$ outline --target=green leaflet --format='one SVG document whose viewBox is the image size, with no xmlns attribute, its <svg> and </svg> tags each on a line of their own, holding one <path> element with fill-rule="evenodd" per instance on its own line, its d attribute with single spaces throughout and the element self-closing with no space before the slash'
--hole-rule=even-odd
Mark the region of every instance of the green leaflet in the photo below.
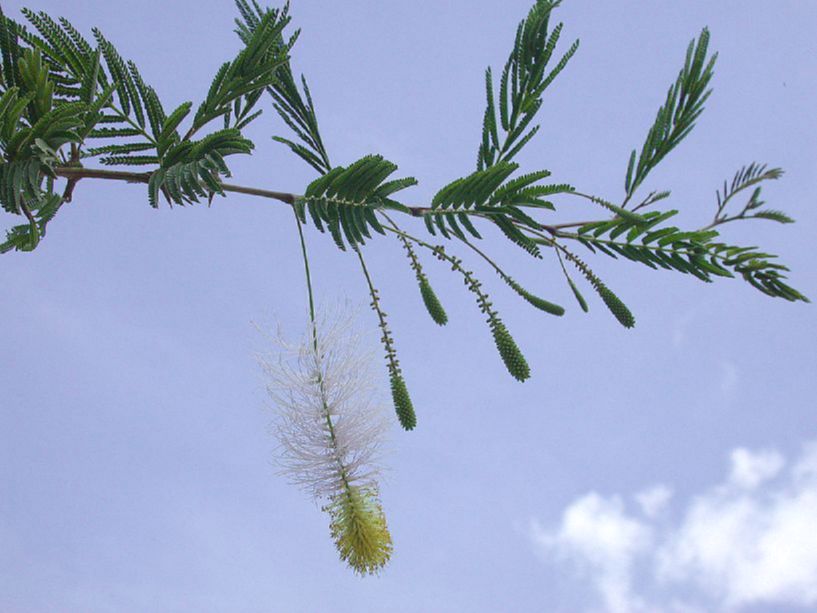
<svg viewBox="0 0 817 613">
<path fill-rule="evenodd" d="M 27 210 L 32 219 L 26 224 L 12 227 L 6 234 L 6 240 L 0 244 L 0 254 L 14 250 L 26 252 L 34 250 L 46 233 L 46 226 L 56 214 L 63 203 L 62 197 L 58 194 L 40 193 L 37 199 L 32 199 L 21 203 L 21 208 Z"/>
<path fill-rule="evenodd" d="M 643 182 L 651 170 L 691 132 L 697 119 L 704 110 L 704 105 L 712 91 L 709 87 L 717 55 L 708 56 L 709 32 L 705 27 L 697 40 L 691 41 L 687 50 L 685 63 L 674 84 L 669 88 L 665 102 L 660 108 L 639 154 L 633 149 L 629 162 L 625 182 L 625 189 L 628 200 Z"/>
<path fill-rule="evenodd" d="M 453 235 L 466 241 L 466 232 L 476 238 L 481 238 L 468 215 L 490 219 L 511 241 L 535 257 L 541 257 L 539 247 L 516 228 L 520 225 L 531 228 L 539 228 L 540 224 L 523 211 L 524 207 L 539 209 L 553 209 L 553 205 L 541 197 L 573 191 L 572 186 L 565 184 L 535 185 L 539 181 L 548 177 L 551 173 L 545 170 L 539 171 L 508 180 L 519 167 L 514 163 L 502 162 L 477 171 L 466 177 L 455 180 L 439 190 L 432 200 L 431 210 L 423 216 L 430 233 L 435 234 L 438 229 L 446 239 Z"/>
<path fill-rule="evenodd" d="M 432 200 L 432 209 L 465 208 L 471 208 L 486 204 L 495 191 L 512 173 L 518 169 L 518 165 L 513 163 L 502 163 L 483 170 L 479 170 L 464 178 L 455 180 L 439 190 Z"/>
<path fill-rule="evenodd" d="M 353 247 L 364 244 L 366 239 L 371 237 L 370 229 L 383 235 L 383 230 L 373 212 L 389 205 L 389 195 L 417 183 L 415 179 L 409 178 L 392 181 L 385 180 L 397 170 L 396 165 L 378 155 L 368 155 L 346 167 L 336 167 L 314 181 L 308 186 L 304 196 L 298 200 L 297 206 L 303 221 L 307 220 L 303 211 L 308 211 L 318 229 L 323 232 L 328 229 L 339 248 L 345 249 L 347 243 Z"/>
<path fill-rule="evenodd" d="M 693 231 L 685 231 L 675 226 L 657 226 L 678 214 L 676 210 L 663 212 L 653 211 L 641 215 L 643 223 L 620 218 L 589 223 L 581 226 L 575 234 L 562 233 L 561 237 L 575 239 L 593 252 L 600 252 L 611 257 L 622 257 L 654 269 L 661 268 L 692 275 L 704 281 L 711 281 L 713 276 L 726 277 L 741 276 L 754 287 L 768 295 L 792 301 L 803 301 L 808 299 L 784 282 L 787 269 L 771 262 L 777 256 L 712 241 L 720 234 L 711 228 L 721 223 L 738 219 L 764 218 L 785 223 L 791 219 L 784 214 L 774 210 L 751 213 L 752 208 L 744 208 L 743 212 L 733 217 L 716 217 L 716 221 L 707 228 Z M 725 205 L 733 195 L 762 181 L 778 178 L 783 173 L 778 169 L 766 170 L 765 166 L 751 165 L 738 172 L 730 187 L 727 183 L 719 194 L 719 215 L 723 215 Z M 753 193 L 748 206 L 762 206 Z M 751 259 L 756 263 L 749 269 L 743 263 Z M 739 254 L 738 259 L 731 258 L 732 253 Z"/>
<path fill-rule="evenodd" d="M 796 221 L 784 213 L 776 210 L 765 210 L 755 213 L 752 217 L 760 219 L 768 219 L 783 224 L 790 224 Z"/>
<path fill-rule="evenodd" d="M 549 23 L 552 10 L 560 3 L 541 1 L 535 3 L 524 21 L 519 24 L 513 48 L 503 69 L 499 87 L 499 118 L 497 116 L 492 73 L 490 67 L 486 71 L 486 108 L 483 120 L 482 140 L 478 152 L 477 169 L 482 170 L 512 160 L 540 129 L 538 125 L 527 129 L 542 106 L 542 96 L 547 88 L 561 72 L 578 49 L 578 41 L 574 42 L 553 68 L 547 70 L 563 29 L 561 24 L 550 30 Z"/>
<path fill-rule="evenodd" d="M 793 223 L 793 219 L 781 211 L 771 209 L 759 210 L 765 203 L 760 199 L 762 188 L 759 184 L 765 181 L 778 180 L 783 174 L 783 170 L 779 168 L 768 169 L 766 165 L 753 162 L 739 170 L 735 175 L 730 185 L 724 182 L 723 190 L 717 192 L 717 209 L 712 227 L 733 221 L 745 219 L 765 219 L 784 224 Z M 739 213 L 730 216 L 726 211 L 727 205 L 736 195 L 754 186 L 750 197 Z"/>
<path fill-rule="evenodd" d="M 209 135 L 198 141 L 182 141 L 169 148 L 161 162 L 161 167 L 152 173 L 149 182 L 149 201 L 152 206 L 158 206 L 159 194 L 163 194 L 169 202 L 181 205 L 199 202 L 200 198 L 210 199 L 215 194 L 224 195 L 220 180 L 220 176 L 231 176 L 223 158 L 236 153 L 250 154 L 254 146 L 252 142 L 242 137 L 240 131 L 233 129 L 224 129 Z"/>
<path fill-rule="evenodd" d="M 327 174 L 332 167 L 320 135 L 315 108 L 305 77 L 301 76 L 302 94 L 293 75 L 286 52 L 293 46 L 299 32 L 298 31 L 285 43 L 281 33 L 275 44 L 283 53 L 283 61 L 275 68 L 275 78 L 266 89 L 272 98 L 274 107 L 279 116 L 294 134 L 298 142 L 278 136 L 272 139 L 288 146 L 290 150 L 321 174 Z M 237 26 L 236 32 L 244 43 L 248 44 L 266 19 L 277 20 L 282 23 L 289 21 L 288 13 L 289 7 L 288 2 L 281 10 L 273 9 L 263 9 L 254 1 L 252 7 L 247 0 L 236 0 L 236 5 L 242 18 L 236 20 Z"/>
<path fill-rule="evenodd" d="M 513 222 L 506 218 L 501 216 L 493 216 L 491 219 L 508 239 L 532 256 L 539 259 L 543 258 L 538 245 L 531 239 L 516 227 Z"/>
<path fill-rule="evenodd" d="M 288 44 L 283 44 L 282 33 L 290 20 L 285 14 L 278 11 L 266 11 L 256 23 L 252 31 L 247 30 L 243 39 L 245 46 L 232 61 L 223 64 L 216 74 L 206 96 L 196 112 L 193 122 L 192 131 L 197 130 L 212 120 L 234 112 L 238 121 L 246 120 L 262 92 L 278 81 L 278 69 L 286 64 L 290 48 L 294 43 L 294 39 Z"/>
</svg>

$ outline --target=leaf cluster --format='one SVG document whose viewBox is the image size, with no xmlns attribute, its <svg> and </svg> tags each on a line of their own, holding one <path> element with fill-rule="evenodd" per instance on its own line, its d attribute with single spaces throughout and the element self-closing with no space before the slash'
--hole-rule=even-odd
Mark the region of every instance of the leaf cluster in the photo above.
<svg viewBox="0 0 817 613">
<path fill-rule="evenodd" d="M 296 210 L 302 222 L 306 223 L 306 212 L 308 211 L 317 229 L 322 232 L 329 231 L 339 248 L 345 250 L 347 241 L 353 249 L 372 237 L 370 229 L 381 234 L 385 233 L 375 213 L 380 208 L 404 208 L 391 199 L 392 194 L 416 184 L 414 177 L 386 181 L 397 169 L 396 165 L 379 155 L 370 155 L 362 158 L 347 167 L 337 166 L 308 185 L 303 197 L 296 200 Z"/>
<path fill-rule="evenodd" d="M 765 219 L 784 224 L 793 223 L 793 219 L 781 211 L 770 209 L 759 210 L 766 203 L 761 200 L 762 182 L 780 179 L 783 174 L 783 170 L 779 168 L 769 168 L 764 164 L 754 162 L 741 168 L 735 175 L 730 183 L 724 182 L 723 189 L 717 192 L 717 209 L 712 226 L 743 219 Z M 740 212 L 731 216 L 726 213 L 727 205 L 738 194 L 754 186 L 750 196 Z"/>
<path fill-rule="evenodd" d="M 479 149 L 477 168 L 481 170 L 503 162 L 511 161 L 536 134 L 539 130 L 539 125 L 531 126 L 542 105 L 542 97 L 545 91 L 562 71 L 579 48 L 579 40 L 575 41 L 551 69 L 549 66 L 562 32 L 563 25 L 559 24 L 550 31 L 549 25 L 552 12 L 561 2 L 552 0 L 538 0 L 518 27 L 513 47 L 505 64 L 499 83 L 498 106 L 495 100 L 494 86 L 491 68 L 486 69 L 486 94 L 487 102 L 483 122 L 482 141 Z"/>
<path fill-rule="evenodd" d="M 693 275 L 703 281 L 711 282 L 715 276 L 729 278 L 739 275 L 753 286 L 769 296 L 780 297 L 790 301 L 809 301 L 806 297 L 784 282 L 788 267 L 773 261 L 777 256 L 758 251 L 756 247 L 742 247 L 714 241 L 720 234 L 713 229 L 686 231 L 674 226 L 661 224 L 678 214 L 677 209 L 664 212 L 652 211 L 643 215 L 647 223 L 638 223 L 622 218 L 589 223 L 581 226 L 575 234 L 562 233 L 562 238 L 572 238 L 594 253 L 598 252 L 614 258 L 621 257 L 647 266 L 653 269 L 665 269 Z"/>
<path fill-rule="evenodd" d="M 315 108 L 306 78 L 302 75 L 300 79 L 303 93 L 299 89 L 287 57 L 276 69 L 276 78 L 267 89 L 273 100 L 273 106 L 279 116 L 292 131 L 296 141 L 276 135 L 273 139 L 287 146 L 294 153 L 321 174 L 326 174 L 332 167 L 320 134 Z M 252 0 L 252 5 L 246 0 L 236 0 L 236 4 L 241 16 L 236 22 L 237 27 L 236 32 L 243 42 L 248 43 L 266 18 L 272 15 L 274 19 L 288 19 L 289 1 L 279 10 L 262 8 L 256 0 Z M 300 32 L 297 30 L 286 46 L 290 48 Z M 283 37 L 279 37 L 278 45 L 284 47 Z"/>
<path fill-rule="evenodd" d="M 7 212 L 27 216 L 29 224 L 13 228 L 0 250 L 31 250 L 37 245 L 46 225 L 73 190 L 71 182 L 62 195 L 52 190 L 60 168 L 81 168 L 86 160 L 97 158 L 103 166 L 149 166 L 149 202 L 156 207 L 161 193 L 169 203 L 186 204 L 224 193 L 220 179 L 230 175 L 225 159 L 228 155 L 251 152 L 253 145 L 240 131 L 261 114 L 254 109 L 262 94 L 277 80 L 277 69 L 286 64 L 295 36 L 283 44 L 283 32 L 290 18 L 280 11 L 268 11 L 260 18 L 236 57 L 219 68 L 205 97 L 190 118 L 187 132 L 180 132 L 182 122 L 190 116 L 193 104 L 186 101 L 168 114 L 155 89 L 148 85 L 134 62 L 125 59 L 99 29 L 93 29 L 93 43 L 84 37 L 65 19 L 53 20 L 47 13 L 22 10 L 33 31 L 0 13 L 0 143 L 4 162 L 0 175 L 0 201 Z M 196 140 L 194 135 L 215 119 L 223 119 L 223 126 Z"/>
<path fill-rule="evenodd" d="M 665 103 L 660 107 L 639 154 L 633 149 L 628 165 L 625 182 L 625 191 L 629 200 L 651 171 L 694 129 L 696 121 L 704 110 L 704 104 L 713 91 L 709 88 L 718 54 L 708 55 L 708 48 L 710 37 L 708 29 L 704 28 L 697 40 L 691 41 L 688 47 L 684 65 L 675 81 L 668 90 Z"/>
</svg>

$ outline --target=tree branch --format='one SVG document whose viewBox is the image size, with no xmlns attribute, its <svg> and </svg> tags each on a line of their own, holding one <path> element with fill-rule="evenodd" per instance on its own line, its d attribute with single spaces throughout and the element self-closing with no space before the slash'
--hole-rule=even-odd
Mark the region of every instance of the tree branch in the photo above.
<svg viewBox="0 0 817 613">
<path fill-rule="evenodd" d="M 132 172 L 65 166 L 55 168 L 55 175 L 67 179 L 71 183 L 75 184 L 83 178 L 120 181 L 145 184 L 149 183 L 152 172 Z M 292 205 L 298 196 L 295 194 L 261 189 L 249 187 L 220 183 L 222 189 L 226 192 L 239 193 L 273 199 Z"/>
</svg>

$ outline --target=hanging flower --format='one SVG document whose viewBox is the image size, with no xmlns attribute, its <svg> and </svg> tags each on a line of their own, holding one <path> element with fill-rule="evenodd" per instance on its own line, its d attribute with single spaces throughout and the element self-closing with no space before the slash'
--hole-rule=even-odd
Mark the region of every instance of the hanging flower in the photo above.
<svg viewBox="0 0 817 613">
<path fill-rule="evenodd" d="M 305 489 L 331 517 L 330 530 L 341 558 L 360 574 L 375 574 L 387 564 L 392 551 L 392 543 L 379 497 L 377 479 L 381 473 L 380 454 L 388 422 L 382 406 L 376 400 L 372 372 L 372 356 L 362 350 L 350 315 L 329 316 L 323 315 L 296 345 L 277 337 L 277 343 L 281 350 L 276 359 L 263 358 L 259 360 L 268 378 L 267 388 L 276 408 L 275 432 L 280 444 L 279 465 L 291 482 Z"/>
</svg>

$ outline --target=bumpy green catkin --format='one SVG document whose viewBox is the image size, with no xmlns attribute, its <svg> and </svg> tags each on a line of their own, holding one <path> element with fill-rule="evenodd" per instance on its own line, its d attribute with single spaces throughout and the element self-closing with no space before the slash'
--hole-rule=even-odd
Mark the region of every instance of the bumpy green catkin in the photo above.
<svg viewBox="0 0 817 613">
<path fill-rule="evenodd" d="M 491 328 L 496 346 L 505 365 L 511 375 L 520 382 L 527 380 L 530 376 L 530 368 L 524 356 L 516 343 L 502 322 L 498 320 L 491 321 Z"/>
<path fill-rule="evenodd" d="M 433 289 L 425 276 L 419 277 L 419 285 L 423 301 L 429 314 L 435 323 L 441 326 L 448 324 L 448 317 L 446 312 Z"/>
<path fill-rule="evenodd" d="M 412 430 L 416 427 L 417 421 L 416 416 L 408 390 L 402 375 L 396 371 L 392 371 L 390 375 L 390 384 L 394 406 L 401 425 L 405 430 Z"/>
<path fill-rule="evenodd" d="M 627 328 L 632 328 L 635 324 L 635 319 L 632 313 L 622 301 L 608 288 L 602 284 L 597 289 L 600 296 L 611 312 L 622 325 Z"/>
</svg>

